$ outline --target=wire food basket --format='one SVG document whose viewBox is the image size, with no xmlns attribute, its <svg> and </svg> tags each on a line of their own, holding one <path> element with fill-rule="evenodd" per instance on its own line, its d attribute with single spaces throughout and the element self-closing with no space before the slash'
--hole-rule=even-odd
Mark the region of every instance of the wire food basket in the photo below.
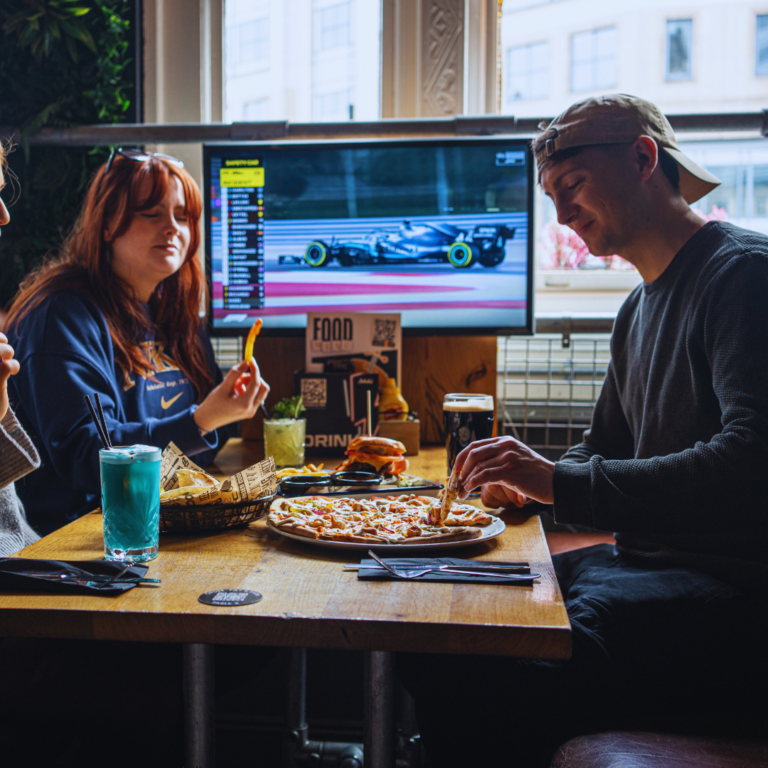
<svg viewBox="0 0 768 768">
<path fill-rule="evenodd" d="M 160 533 L 193 533 L 244 526 L 264 517 L 268 512 L 276 495 L 273 494 L 251 501 L 220 505 L 203 505 L 160 507 Z"/>
</svg>

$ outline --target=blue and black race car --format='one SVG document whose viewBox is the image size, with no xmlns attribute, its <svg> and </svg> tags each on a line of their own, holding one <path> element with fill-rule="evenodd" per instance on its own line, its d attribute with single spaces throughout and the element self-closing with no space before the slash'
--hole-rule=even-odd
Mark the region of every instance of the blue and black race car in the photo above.
<svg viewBox="0 0 768 768">
<path fill-rule="evenodd" d="M 484 267 L 495 267 L 502 263 L 505 257 L 505 243 L 514 236 L 515 229 L 502 225 L 480 225 L 460 227 L 441 222 L 433 224 L 425 223 L 414 224 L 405 220 L 397 232 L 386 232 L 376 231 L 357 241 L 315 240 L 308 245 L 303 258 L 310 267 L 326 267 L 335 259 L 344 267 L 381 263 L 434 262 L 447 262 L 457 268 L 468 268 L 477 262 Z"/>
</svg>

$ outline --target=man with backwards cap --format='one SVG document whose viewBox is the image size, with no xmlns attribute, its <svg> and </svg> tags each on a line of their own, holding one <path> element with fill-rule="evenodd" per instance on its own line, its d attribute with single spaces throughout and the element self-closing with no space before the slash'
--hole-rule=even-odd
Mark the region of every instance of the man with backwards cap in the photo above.
<svg viewBox="0 0 768 768">
<path fill-rule="evenodd" d="M 557 523 L 577 524 L 615 533 L 616 546 L 600 545 L 555 556 L 553 560 L 573 629 L 571 660 L 554 662 L 481 656 L 402 656 L 403 679 L 416 697 L 420 730 L 433 766 L 473 765 L 546 766 L 558 745 L 574 736 L 615 729 L 718 733 L 738 722 L 766 722 L 765 602 L 768 585 L 768 237 L 721 222 L 705 222 L 688 207 L 721 182 L 680 151 L 668 121 L 654 105 L 629 95 L 589 98 L 572 106 L 540 132 L 533 144 L 541 185 L 556 206 L 559 222 L 575 230 L 595 256 L 621 255 L 636 267 L 643 279 L 618 311 L 611 342 L 612 360 L 585 439 L 554 464 L 509 436 L 474 442 L 456 459 L 465 491 L 480 487 L 485 505 L 517 508 L 531 500 L 551 504 Z"/>
</svg>

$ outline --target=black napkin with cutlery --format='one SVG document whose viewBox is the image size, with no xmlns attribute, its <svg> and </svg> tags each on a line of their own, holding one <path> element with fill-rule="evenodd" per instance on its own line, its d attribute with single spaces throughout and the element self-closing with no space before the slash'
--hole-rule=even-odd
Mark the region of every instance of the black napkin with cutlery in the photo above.
<svg viewBox="0 0 768 768">
<path fill-rule="evenodd" d="M 121 594 L 145 581 L 156 582 L 144 578 L 149 566 L 145 564 L 136 564 L 114 561 L 63 561 L 36 559 L 8 558 L 0 558 L 0 592 L 7 593 L 21 592 L 31 593 L 83 594 L 113 596 Z"/>
<path fill-rule="evenodd" d="M 430 568 L 438 569 L 442 567 L 459 570 L 470 570 L 472 574 L 461 574 L 436 570 L 408 580 L 414 582 L 428 581 L 432 582 L 532 586 L 535 578 L 539 578 L 539 574 L 531 574 L 528 563 L 500 561 L 483 561 L 444 557 L 440 558 L 388 558 L 381 558 L 399 573 L 405 576 Z M 381 580 L 398 581 L 402 580 L 383 568 L 371 558 L 365 558 L 361 560 L 358 572 L 358 580 Z M 517 578 L 504 578 L 513 576 Z"/>
</svg>

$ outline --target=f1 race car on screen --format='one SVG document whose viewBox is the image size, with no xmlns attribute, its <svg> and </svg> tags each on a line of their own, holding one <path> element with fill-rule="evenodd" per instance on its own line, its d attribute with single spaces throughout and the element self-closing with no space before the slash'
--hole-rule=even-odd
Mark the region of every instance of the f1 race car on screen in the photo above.
<svg viewBox="0 0 768 768">
<path fill-rule="evenodd" d="M 502 225 L 478 225 L 466 227 L 459 227 L 446 223 L 426 223 L 414 224 L 405 220 L 397 232 L 387 232 L 375 231 L 358 241 L 316 240 L 310 243 L 305 250 L 304 259 L 310 267 L 325 267 L 335 259 L 344 267 L 382 263 L 433 262 L 447 262 L 459 269 L 469 268 L 477 262 L 484 267 L 495 267 L 502 263 L 505 257 L 505 243 L 515 235 L 515 229 Z"/>
</svg>

